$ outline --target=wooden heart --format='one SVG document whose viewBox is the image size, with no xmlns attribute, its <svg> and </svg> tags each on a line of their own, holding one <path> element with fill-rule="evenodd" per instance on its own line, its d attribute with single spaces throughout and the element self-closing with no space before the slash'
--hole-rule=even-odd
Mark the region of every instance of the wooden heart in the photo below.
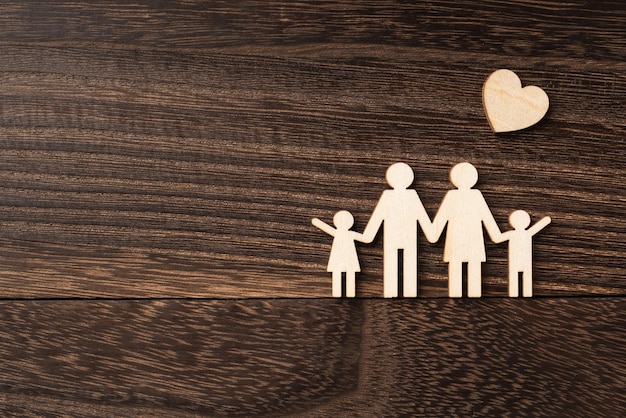
<svg viewBox="0 0 626 418">
<path fill-rule="evenodd" d="M 519 77 L 511 70 L 501 69 L 492 73 L 485 82 L 483 88 L 483 104 L 488 122 L 495 133 L 515 131 L 527 128 L 539 122 L 545 115 L 549 106 L 549 100 L 547 94 L 540 88 L 536 86 L 528 86 L 523 88 Z"/>
</svg>

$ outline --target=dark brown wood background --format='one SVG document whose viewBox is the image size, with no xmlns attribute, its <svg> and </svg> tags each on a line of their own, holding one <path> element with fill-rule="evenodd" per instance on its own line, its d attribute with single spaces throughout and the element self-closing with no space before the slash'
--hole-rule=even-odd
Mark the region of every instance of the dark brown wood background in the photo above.
<svg viewBox="0 0 626 418">
<path fill-rule="evenodd" d="M 2 416 L 236 416 L 617 417 L 626 416 L 626 188 L 626 7 L 622 1 L 522 2 L 470 1 L 232 2 L 178 1 L 88 2 L 9 1 L 0 3 L 0 406 Z M 335 211 L 348 209 L 356 216 L 355 230 L 362 230 L 385 186 L 385 169 L 397 160 L 411 164 L 417 176 L 414 185 L 432 218 L 447 189 L 449 170 L 457 162 L 470 161 L 480 170 L 479 186 L 503 230 L 511 210 L 526 209 L 535 221 L 548 214 L 554 222 L 535 237 L 534 299 L 507 299 L 506 294 L 506 245 L 487 244 L 482 300 L 448 300 L 442 241 L 433 245 L 420 238 L 420 299 L 384 300 L 382 296 L 382 240 L 358 247 L 363 271 L 358 277 L 357 300 L 331 299 L 326 264 L 332 239 L 309 224 L 313 216 L 330 222 Z M 515 70 L 525 83 L 544 87 L 551 100 L 550 112 L 537 126 L 515 133 L 493 135 L 482 111 L 481 86 L 488 75 L 499 67 Z"/>
</svg>

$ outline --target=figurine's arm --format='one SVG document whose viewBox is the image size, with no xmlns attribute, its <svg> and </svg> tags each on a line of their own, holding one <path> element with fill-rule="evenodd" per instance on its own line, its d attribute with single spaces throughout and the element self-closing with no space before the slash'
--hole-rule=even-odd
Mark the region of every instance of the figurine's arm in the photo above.
<svg viewBox="0 0 626 418">
<path fill-rule="evenodd" d="M 361 242 L 367 243 L 371 243 L 374 239 L 379 229 L 383 222 L 385 215 L 385 206 L 387 206 L 385 203 L 385 194 L 384 191 L 379 200 L 365 228 L 363 233 Z"/>
<path fill-rule="evenodd" d="M 493 237 L 492 240 L 495 243 L 501 243 L 510 239 L 513 234 L 513 231 L 507 231 L 500 233 L 497 237 Z"/>
<path fill-rule="evenodd" d="M 492 215 L 488 219 L 483 220 L 485 228 L 492 242 L 497 243 L 501 242 L 505 239 L 496 222 Z"/>
<path fill-rule="evenodd" d="M 484 226 L 491 240 L 495 243 L 501 242 L 503 241 L 502 234 L 494 218 L 492 213 L 483 197 L 481 192 L 480 196 L 482 200 L 481 218 Z"/>
<path fill-rule="evenodd" d="M 366 241 L 364 235 L 355 231 L 350 231 L 351 234 L 354 240 L 361 242 L 368 243 L 372 241 Z"/>
<path fill-rule="evenodd" d="M 528 232 L 532 235 L 530 236 L 534 235 L 551 223 L 551 217 L 547 216 L 543 218 L 530 228 L 529 227 Z"/>
<path fill-rule="evenodd" d="M 418 196 L 417 201 L 417 219 L 422 230 L 428 241 L 432 243 L 437 241 L 438 237 L 439 236 L 435 237 L 435 229 L 433 224 L 421 201 Z"/>
<path fill-rule="evenodd" d="M 312 220 L 312 224 L 323 231 L 324 232 L 334 237 L 335 235 L 336 229 L 317 218 L 313 218 Z"/>
<path fill-rule="evenodd" d="M 438 241 L 448 221 L 448 208 L 449 194 L 446 194 L 432 222 L 430 229 L 430 236 L 425 232 L 426 238 L 430 243 L 434 243 Z"/>
</svg>

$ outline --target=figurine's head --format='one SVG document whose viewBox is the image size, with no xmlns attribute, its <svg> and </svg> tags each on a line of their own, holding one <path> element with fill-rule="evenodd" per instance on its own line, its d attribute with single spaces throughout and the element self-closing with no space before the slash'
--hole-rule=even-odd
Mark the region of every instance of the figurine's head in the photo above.
<svg viewBox="0 0 626 418">
<path fill-rule="evenodd" d="M 334 215 L 333 222 L 337 229 L 346 230 L 350 229 L 354 223 L 354 219 L 351 213 L 347 211 L 343 210 L 338 212 Z"/>
<path fill-rule="evenodd" d="M 405 163 L 395 163 L 389 167 L 386 173 L 386 179 L 389 185 L 394 189 L 407 189 L 412 183 L 414 179 L 414 175 L 413 171 L 410 166 Z"/>
<path fill-rule="evenodd" d="M 526 211 L 522 210 L 513 211 L 509 217 L 509 222 L 512 227 L 516 229 L 526 229 L 530 224 L 530 216 Z"/>
<path fill-rule="evenodd" d="M 475 167 L 471 164 L 467 162 L 463 162 L 458 164 L 453 167 L 450 174 L 450 178 L 453 185 L 460 189 L 469 189 L 477 183 L 478 179 L 478 173 Z"/>
</svg>

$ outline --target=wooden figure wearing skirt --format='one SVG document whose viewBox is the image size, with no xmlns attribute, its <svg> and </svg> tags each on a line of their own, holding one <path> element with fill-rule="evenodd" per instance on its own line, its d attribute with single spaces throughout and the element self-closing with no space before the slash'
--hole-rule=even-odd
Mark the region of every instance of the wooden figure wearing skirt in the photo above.
<svg viewBox="0 0 626 418">
<path fill-rule="evenodd" d="M 317 218 L 312 218 L 312 224 L 328 234 L 334 237 L 328 264 L 327 271 L 332 273 L 332 297 L 342 297 L 342 273 L 346 273 L 346 297 L 355 297 L 355 284 L 356 272 L 360 272 L 360 266 L 355 244 L 355 239 L 364 243 L 363 235 L 349 229 L 353 226 L 354 220 L 352 214 L 347 211 L 339 211 L 334 215 L 333 222 L 336 228 L 325 223 Z"/>
<path fill-rule="evenodd" d="M 449 262 L 449 297 L 462 297 L 462 264 L 467 262 L 468 297 L 481 297 L 481 263 L 486 262 L 486 256 L 483 231 L 483 225 L 494 243 L 501 235 L 499 228 L 481 192 L 472 188 L 478 182 L 478 173 L 475 167 L 467 161 L 454 166 L 451 171 L 450 178 L 452 183 L 457 189 L 447 192 L 433 221 L 433 231 L 426 237 L 431 243 L 437 241 L 447 224 L 446 240 L 444 250 L 444 261 Z"/>
</svg>

